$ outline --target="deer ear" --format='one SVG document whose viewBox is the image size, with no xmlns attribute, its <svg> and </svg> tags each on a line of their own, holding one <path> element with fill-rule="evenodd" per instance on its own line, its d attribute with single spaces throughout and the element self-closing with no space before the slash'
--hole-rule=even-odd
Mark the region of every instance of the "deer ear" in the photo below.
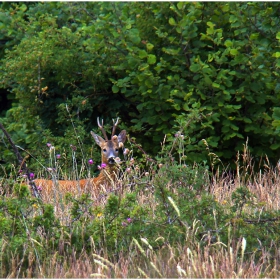
<svg viewBox="0 0 280 280">
<path fill-rule="evenodd" d="M 98 146 L 99 144 L 100 148 L 101 146 L 105 141 L 104 139 L 91 131 L 91 135 L 92 135 L 94 139 Z"/>
<path fill-rule="evenodd" d="M 118 141 L 124 143 L 126 140 L 126 131 L 124 130 L 122 130 L 118 136 Z"/>
</svg>

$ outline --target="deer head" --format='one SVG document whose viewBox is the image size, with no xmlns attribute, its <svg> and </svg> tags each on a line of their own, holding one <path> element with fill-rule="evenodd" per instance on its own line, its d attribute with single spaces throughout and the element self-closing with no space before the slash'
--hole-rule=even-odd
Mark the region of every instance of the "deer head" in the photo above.
<svg viewBox="0 0 280 280">
<path fill-rule="evenodd" d="M 118 157 L 119 153 L 119 149 L 123 147 L 123 144 L 126 140 L 126 131 L 122 130 L 118 136 L 115 133 L 116 128 L 119 121 L 119 118 L 117 118 L 116 123 L 113 118 L 113 126 L 112 131 L 111 140 L 108 140 L 108 138 L 103 126 L 103 119 L 101 125 L 98 117 L 97 120 L 98 125 L 102 132 L 105 139 L 96 134 L 91 131 L 91 135 L 92 135 L 96 143 L 100 146 L 101 150 L 101 154 L 102 162 L 111 167 L 116 163 L 116 158 Z"/>
</svg>

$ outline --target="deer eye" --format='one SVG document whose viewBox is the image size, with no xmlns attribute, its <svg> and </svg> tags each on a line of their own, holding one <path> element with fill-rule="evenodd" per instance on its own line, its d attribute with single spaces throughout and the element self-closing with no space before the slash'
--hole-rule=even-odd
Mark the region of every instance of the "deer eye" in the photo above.
<svg viewBox="0 0 280 280">
<path fill-rule="evenodd" d="M 119 149 L 117 148 L 115 150 L 117 153 Z"/>
<path fill-rule="evenodd" d="M 103 148 L 103 152 L 106 152 L 108 150 L 104 149 Z"/>
</svg>

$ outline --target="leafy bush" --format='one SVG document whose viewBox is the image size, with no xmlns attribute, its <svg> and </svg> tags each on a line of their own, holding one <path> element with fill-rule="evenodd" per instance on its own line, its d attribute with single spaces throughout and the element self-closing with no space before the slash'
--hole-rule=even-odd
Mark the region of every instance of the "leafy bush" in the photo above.
<svg viewBox="0 0 280 280">
<path fill-rule="evenodd" d="M 156 154 L 160 149 L 157 144 L 172 128 L 178 120 L 198 109 L 202 117 L 200 121 L 190 126 L 189 137 L 193 140 L 188 149 L 188 162 L 207 160 L 207 155 L 201 152 L 201 140 L 205 139 L 212 150 L 224 161 L 233 165 L 233 159 L 248 137 L 250 148 L 258 161 L 265 153 L 274 163 L 279 157 L 279 143 L 277 115 L 279 85 L 278 81 L 279 53 L 278 11 L 279 3 L 113 3 L 47 3 L 14 3 L 2 5 L 1 14 L 4 23 L 0 33 L 5 40 L 6 51 L 1 60 L 1 87 L 12 93 L 13 108 L 7 107 L 4 122 L 7 128 L 24 148 L 42 147 L 42 136 L 56 139 L 65 149 L 69 144 L 66 136 L 74 134 L 70 118 L 74 122 L 86 151 L 90 150 L 89 132 L 95 124 L 96 117 L 102 115 L 108 120 L 118 114 L 123 121 L 122 128 L 129 127 L 130 133 L 137 137 L 147 151 Z"/>
</svg>

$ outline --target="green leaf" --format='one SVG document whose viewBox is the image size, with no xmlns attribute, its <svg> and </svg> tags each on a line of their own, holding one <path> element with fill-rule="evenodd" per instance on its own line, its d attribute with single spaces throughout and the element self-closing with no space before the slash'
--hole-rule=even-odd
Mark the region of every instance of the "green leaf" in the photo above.
<svg viewBox="0 0 280 280">
<path fill-rule="evenodd" d="M 250 40 L 257 40 L 259 37 L 259 33 L 252 33 L 250 36 Z"/>
<path fill-rule="evenodd" d="M 152 64 L 156 63 L 156 56 L 151 54 L 149 55 L 148 56 L 148 64 Z"/>
<path fill-rule="evenodd" d="M 276 150 L 280 148 L 280 143 L 275 143 L 271 145 L 270 144 L 270 148 L 273 150 Z"/>
<path fill-rule="evenodd" d="M 119 87 L 115 85 L 113 85 L 112 89 L 113 93 L 118 93 L 119 91 Z"/>
<path fill-rule="evenodd" d="M 190 66 L 190 70 L 195 73 L 201 70 L 201 66 L 198 64 L 193 64 Z"/>
<path fill-rule="evenodd" d="M 183 109 L 188 112 L 190 109 L 188 105 L 188 103 L 184 103 L 183 105 Z"/>
<path fill-rule="evenodd" d="M 150 51 L 154 48 L 154 45 L 150 43 L 147 43 L 146 46 L 147 50 Z"/>
<path fill-rule="evenodd" d="M 214 34 L 215 30 L 214 28 L 215 26 L 216 25 L 211 22 L 207 22 L 207 24 L 209 27 L 209 29 L 208 27 L 206 31 L 208 35 L 210 35 Z"/>
<path fill-rule="evenodd" d="M 178 9 L 180 10 L 184 9 L 185 5 L 185 3 L 183 2 L 179 2 L 177 5 Z"/>
<path fill-rule="evenodd" d="M 142 59 L 148 56 L 148 53 L 144 50 L 140 50 L 139 53 L 139 57 Z"/>
<path fill-rule="evenodd" d="M 230 52 L 231 55 L 235 55 L 234 56 L 238 54 L 238 50 L 236 49 L 231 49 Z"/>
<path fill-rule="evenodd" d="M 129 37 L 132 43 L 136 44 L 136 45 L 140 43 L 141 39 L 139 34 L 139 30 L 135 28 L 133 28 L 127 31 L 129 31 L 128 35 L 129 33 Z"/>
<path fill-rule="evenodd" d="M 169 19 L 169 24 L 173 26 L 177 25 L 176 24 L 176 22 L 174 18 L 172 17 L 170 18 Z"/>
<path fill-rule="evenodd" d="M 226 40 L 224 44 L 226 47 L 232 47 L 233 43 L 232 41 L 228 40 Z"/>
<path fill-rule="evenodd" d="M 216 25 L 212 22 L 209 22 L 209 21 L 206 23 L 208 27 L 209 26 L 212 30 L 215 26 Z"/>
</svg>

